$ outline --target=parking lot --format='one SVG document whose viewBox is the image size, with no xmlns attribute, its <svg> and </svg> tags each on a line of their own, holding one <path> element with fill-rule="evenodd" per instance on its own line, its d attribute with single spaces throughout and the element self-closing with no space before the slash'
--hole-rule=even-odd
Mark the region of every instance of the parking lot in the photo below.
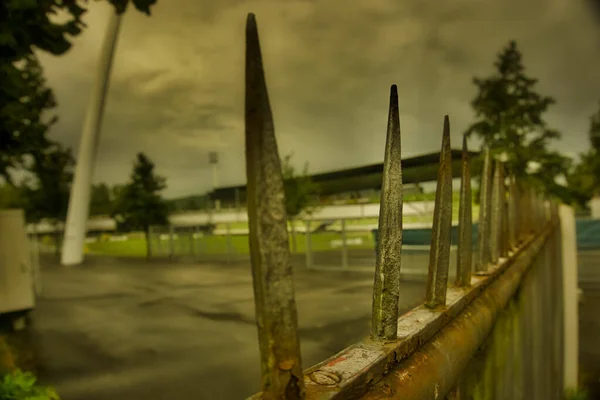
<svg viewBox="0 0 600 400">
<path fill-rule="evenodd" d="M 246 262 L 236 265 L 128 261 L 100 259 L 81 267 L 66 269 L 47 264 L 43 269 L 43 292 L 33 316 L 33 323 L 39 356 L 39 374 L 42 382 L 54 385 L 64 400 L 135 399 L 242 399 L 259 389 L 259 355 L 250 269 Z M 307 367 L 332 355 L 368 333 L 371 309 L 372 272 L 332 272 L 299 270 L 296 275 L 296 286 L 303 364 Z M 415 280 L 402 283 L 400 312 L 404 312 L 420 303 L 424 295 L 424 283 Z"/>
</svg>

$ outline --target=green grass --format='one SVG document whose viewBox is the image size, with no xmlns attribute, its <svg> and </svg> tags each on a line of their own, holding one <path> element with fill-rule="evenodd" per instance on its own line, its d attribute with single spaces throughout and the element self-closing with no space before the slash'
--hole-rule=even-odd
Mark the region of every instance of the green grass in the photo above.
<svg viewBox="0 0 600 400">
<path fill-rule="evenodd" d="M 132 238 L 126 241 L 111 242 L 107 241 L 102 241 L 86 244 L 86 248 L 89 253 L 107 255 L 131 257 L 141 257 L 146 255 L 146 242 L 144 238 Z M 207 236 L 200 238 L 196 238 L 193 242 L 197 253 L 215 255 L 227 253 L 227 238 L 223 236 Z M 341 235 L 333 232 L 311 234 L 312 251 L 332 250 L 331 242 L 335 240 L 341 240 Z M 183 233 L 173 240 L 173 246 L 176 254 L 191 254 L 192 239 L 190 234 Z M 230 245 L 233 254 L 249 254 L 248 235 L 236 235 L 230 237 Z M 360 237 L 364 242 L 360 245 L 348 245 L 352 248 L 373 248 L 374 244 L 371 232 L 347 233 L 347 239 Z M 155 237 L 152 241 L 153 254 L 158 255 L 169 255 L 169 240 L 160 240 L 160 247 L 157 246 L 158 241 Z M 296 234 L 297 252 L 302 253 L 306 251 L 306 235 L 302 233 Z M 292 239 L 290 234 L 290 247 Z"/>
<path fill-rule="evenodd" d="M 187 232 L 179 232 L 177 238 L 173 240 L 174 254 L 192 254 L 192 242 L 195 254 L 223 255 L 227 253 L 228 245 L 228 239 L 224 236 L 206 236 L 192 240 L 191 234 Z M 146 255 L 146 242 L 144 236 L 138 233 L 131 233 L 127 241 L 110 242 L 105 239 L 95 243 L 86 243 L 86 249 L 89 253 L 119 256 L 141 257 Z M 311 235 L 312 251 L 332 250 L 331 244 L 332 240 L 341 240 L 341 234 L 334 232 L 322 232 Z M 229 239 L 229 245 L 233 254 L 249 254 L 248 235 L 232 235 Z M 361 237 L 363 241 L 363 245 L 348 245 L 352 248 L 373 248 L 374 244 L 371 232 L 348 232 L 346 237 L 351 238 Z M 159 240 L 156 235 L 152 240 L 153 255 L 169 255 L 169 240 Z M 432 215 L 418 216 L 404 216 L 404 224 L 417 223 L 432 224 Z M 346 225 L 378 225 L 378 218 L 367 218 L 363 219 L 352 219 L 346 220 Z M 298 232 L 296 236 L 297 252 L 303 253 L 306 249 L 306 235 L 302 232 Z M 458 196 L 455 192 L 453 196 L 453 222 L 458 221 Z M 229 224 L 231 229 L 248 229 L 247 222 L 237 222 Z M 472 207 L 473 222 L 477 221 L 480 207 L 474 203 Z M 336 221 L 330 226 L 335 229 L 341 229 L 341 221 Z M 304 221 L 298 221 L 294 224 L 299 227 L 304 227 Z M 226 224 L 217 224 L 217 229 L 226 229 Z M 311 226 L 316 227 L 317 222 L 313 222 Z M 290 247 L 292 239 L 290 233 Z"/>
</svg>

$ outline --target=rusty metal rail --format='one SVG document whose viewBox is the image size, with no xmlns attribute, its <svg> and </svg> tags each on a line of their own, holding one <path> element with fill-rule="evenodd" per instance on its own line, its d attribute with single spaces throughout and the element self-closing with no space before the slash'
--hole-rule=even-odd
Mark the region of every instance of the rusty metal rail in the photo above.
<svg viewBox="0 0 600 400">
<path fill-rule="evenodd" d="M 251 259 L 261 357 L 262 391 L 251 399 L 382 399 L 386 398 L 413 399 L 443 398 L 455 389 L 463 371 L 491 333 L 498 316 L 508 305 L 549 239 L 554 237 L 558 223 L 556 204 L 545 200 L 524 183 L 516 180 L 500 161 L 492 159 L 490 149 L 485 150 L 480 207 L 477 259 L 472 263 L 471 173 L 466 139 L 463 139 L 463 158 L 459 210 L 459 235 L 456 282 L 448 283 L 452 213 L 452 180 L 450 160 L 450 123 L 448 115 L 444 118 L 428 277 L 424 304 L 398 318 L 398 308 L 402 237 L 402 197 L 401 138 L 397 88 L 391 85 L 379 224 L 380 233 L 374 278 L 371 336 L 347 348 L 336 355 L 306 370 L 302 371 L 291 263 L 287 234 L 282 175 L 262 62 L 255 17 L 251 13 L 247 19 L 246 42 L 246 146 Z M 553 272 L 545 272 L 548 286 Z"/>
</svg>

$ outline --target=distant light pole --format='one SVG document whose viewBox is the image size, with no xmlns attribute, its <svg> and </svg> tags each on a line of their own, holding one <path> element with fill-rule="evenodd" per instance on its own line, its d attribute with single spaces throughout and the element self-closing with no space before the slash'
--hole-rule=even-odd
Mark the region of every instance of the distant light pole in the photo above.
<svg viewBox="0 0 600 400">
<path fill-rule="evenodd" d="M 211 164 L 212 168 L 213 191 L 213 194 L 216 195 L 216 190 L 218 186 L 218 169 L 217 171 L 218 163 L 218 153 L 216 152 L 210 152 L 209 155 L 209 163 Z M 214 204 L 215 210 L 219 210 L 220 208 L 220 202 L 219 200 L 215 198 L 214 200 Z"/>
<path fill-rule="evenodd" d="M 91 183 L 96 156 L 102 119 L 113 59 L 122 17 L 112 12 L 109 20 L 105 39 L 100 57 L 97 77 L 92 91 L 89 105 L 87 110 L 79 146 L 73 182 L 70 194 L 61 259 L 61 264 L 65 266 L 80 264 L 83 260 L 83 249 L 86 232 L 86 224 L 89 214 Z"/>
</svg>

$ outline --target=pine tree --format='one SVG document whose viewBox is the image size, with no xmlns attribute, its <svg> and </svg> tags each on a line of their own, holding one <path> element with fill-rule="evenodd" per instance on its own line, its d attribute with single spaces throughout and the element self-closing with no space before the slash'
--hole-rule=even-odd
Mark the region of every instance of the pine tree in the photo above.
<svg viewBox="0 0 600 400">
<path fill-rule="evenodd" d="M 559 131 L 549 128 L 542 115 L 556 102 L 552 97 L 542 95 L 537 92 L 537 80 L 526 75 L 521 54 L 515 41 L 511 41 L 498 55 L 495 65 L 496 73 L 485 79 L 475 78 L 474 83 L 480 90 L 471 104 L 476 114 L 476 121 L 466 130 L 466 135 L 479 137 L 485 146 L 489 147 L 493 157 L 502 159 L 509 170 L 522 180 L 527 181 L 549 194 L 567 200 L 569 195 L 565 188 L 556 182 L 557 178 L 563 176 L 569 167 L 569 159 L 548 148 L 549 144 L 560 137 Z"/>
<path fill-rule="evenodd" d="M 36 182 L 32 184 L 25 184 L 23 188 L 24 204 L 27 220 L 31 222 L 38 222 L 43 219 L 47 220 L 55 226 L 55 248 L 57 255 L 60 248 L 61 231 L 59 224 L 64 222 L 67 213 L 70 189 L 73 176 L 74 159 L 70 148 L 64 148 L 58 144 L 54 144 L 42 152 L 36 152 L 31 170 L 35 174 Z"/>
<path fill-rule="evenodd" d="M 154 173 L 154 165 L 147 156 L 139 152 L 131 175 L 130 182 L 116 191 L 118 197 L 115 200 L 115 207 L 113 211 L 113 216 L 116 220 L 120 230 L 143 230 L 145 234 L 147 245 L 147 257 L 151 256 L 150 237 L 150 227 L 154 225 L 162 225 L 167 224 L 168 208 L 160 193 L 166 188 L 165 178 L 159 176 Z"/>
<path fill-rule="evenodd" d="M 580 161 L 570 175 L 568 180 L 570 188 L 574 196 L 574 201 L 578 207 L 584 208 L 587 202 L 595 195 L 600 195 L 600 106 L 598 111 L 590 117 L 589 137 L 591 148 L 587 151 L 580 155 Z"/>
</svg>

